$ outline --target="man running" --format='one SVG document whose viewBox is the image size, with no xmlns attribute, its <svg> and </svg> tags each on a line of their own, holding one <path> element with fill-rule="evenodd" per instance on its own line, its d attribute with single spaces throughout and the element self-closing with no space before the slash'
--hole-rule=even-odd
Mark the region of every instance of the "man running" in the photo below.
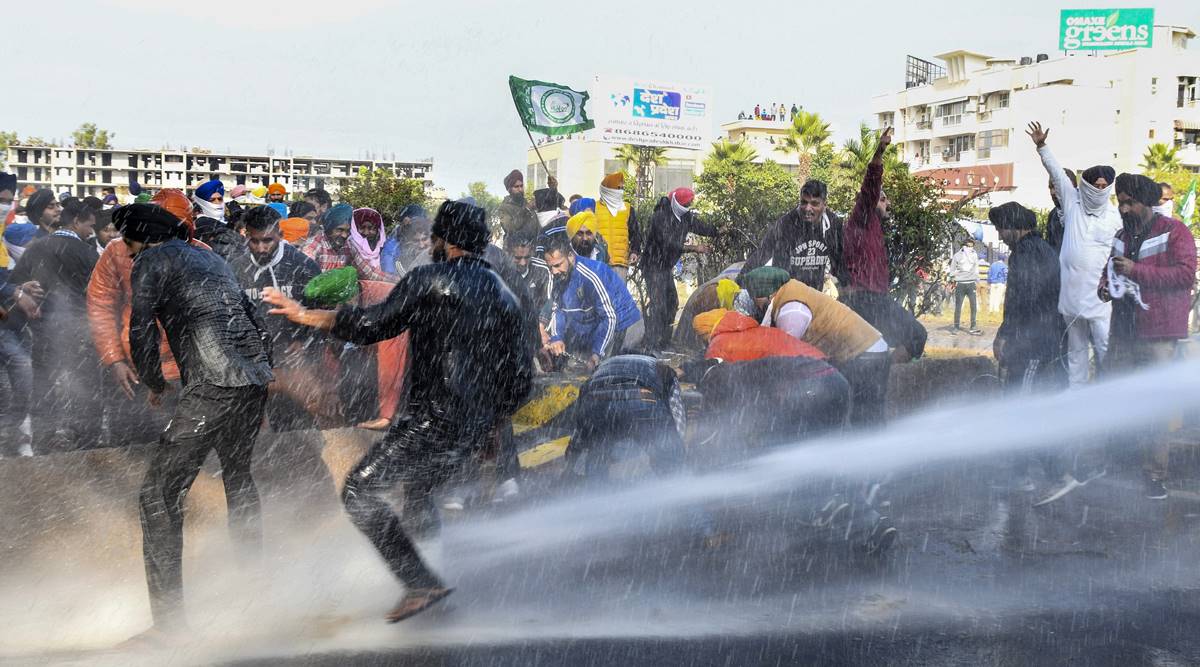
<svg viewBox="0 0 1200 667">
<path fill-rule="evenodd" d="M 411 348 L 408 404 L 388 432 L 351 471 L 343 490 L 343 501 L 353 523 L 369 539 L 407 591 L 385 618 L 394 623 L 422 612 L 453 591 L 427 567 L 387 499 L 396 484 L 405 487 L 405 513 L 415 514 L 418 530 L 435 531 L 439 523 L 431 496 L 437 487 L 451 478 L 486 441 L 492 426 L 509 417 L 530 390 L 533 352 L 523 342 L 524 315 L 518 299 L 482 257 L 490 236 L 484 209 L 461 202 L 444 202 L 431 229 L 433 263 L 413 269 L 400 280 L 383 303 L 364 308 L 344 306 L 335 311 L 307 309 L 276 290 L 264 290 L 264 300 L 276 307 L 270 313 L 285 316 L 294 323 L 325 330 L 356 345 L 369 345 L 410 331 Z"/>
</svg>

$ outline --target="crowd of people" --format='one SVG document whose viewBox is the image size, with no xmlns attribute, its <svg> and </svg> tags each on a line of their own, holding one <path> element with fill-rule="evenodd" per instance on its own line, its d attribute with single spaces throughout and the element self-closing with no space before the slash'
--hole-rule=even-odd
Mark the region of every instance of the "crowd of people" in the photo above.
<svg viewBox="0 0 1200 667">
<path fill-rule="evenodd" d="M 793 103 L 790 109 L 782 103 L 765 105 L 756 104 L 752 112 L 739 111 L 737 119 L 742 120 L 781 121 L 792 121 L 802 108 Z"/>
<path fill-rule="evenodd" d="M 520 493 L 511 417 L 528 397 L 535 376 L 574 364 L 588 372 L 575 407 L 575 438 L 567 452 L 569 474 L 601 474 L 613 439 L 631 439 L 646 448 L 657 471 L 683 466 L 681 380 L 695 382 L 716 420 L 707 427 L 728 439 L 771 444 L 847 428 L 872 429 L 885 424 L 891 368 L 924 355 L 927 333 L 919 321 L 891 296 L 885 228 L 894 223 L 883 181 L 891 128 L 882 132 L 851 211 L 843 219 L 827 207 L 828 185 L 815 179 L 802 184 L 799 203 L 773 224 L 749 255 L 697 289 L 680 310 L 673 272 L 684 254 L 710 252 L 705 241 L 724 232 L 695 213 L 696 192 L 680 187 L 662 196 L 645 226 L 625 199 L 622 173 L 606 174 L 593 197 L 560 195 L 554 178 L 528 198 L 520 170 L 507 174 L 494 235 L 486 212 L 469 199 L 442 203 L 432 218 L 418 205 L 387 213 L 337 202 L 321 188 L 292 197 L 281 183 L 267 187 L 263 205 L 239 207 L 216 177 L 187 193 L 167 188 L 120 206 L 114 198 L 60 198 L 48 190 L 19 191 L 15 176 L 0 173 L 0 216 L 6 223 L 0 255 L 0 363 L 9 393 L 0 410 L 0 457 L 154 442 L 139 499 L 153 627 L 133 641 L 155 644 L 183 630 L 182 503 L 207 454 L 213 450 L 220 461 L 232 526 L 252 546 L 262 541 L 260 502 L 249 464 L 260 429 L 286 430 L 298 410 L 320 423 L 343 416 L 337 391 L 324 379 L 349 350 L 376 347 L 378 375 L 354 380 L 378 386 L 378 410 L 359 426 L 388 432 L 351 471 L 341 494 L 347 513 L 406 589 L 388 621 L 418 614 L 452 592 L 422 558 L 414 540 L 438 528 L 435 494 L 485 450 L 494 453 L 505 493 Z M 1061 240 L 1059 248 L 1040 237 L 1033 212 L 1014 202 L 993 208 L 988 215 L 1012 253 L 1004 267 L 1003 321 L 993 346 L 1003 382 L 1012 392 L 1050 391 L 1085 384 L 1098 375 L 1173 359 L 1186 334 L 1197 251 L 1187 226 L 1161 212 L 1162 188 L 1148 178 L 1098 166 L 1077 175 L 1061 167 L 1047 145 L 1048 131 L 1033 123 L 1029 131 L 1048 173 Z M 1040 502 L 1051 502 L 1101 473 L 1065 459 L 1046 466 L 1054 486 Z M 1147 497 L 1166 497 L 1167 441 L 1147 432 Z M 955 297 L 970 300 L 973 334 L 978 258 L 965 247 L 952 261 L 956 281 L 971 284 Z M 888 518 L 875 511 L 864 548 L 883 552 L 897 535 Z M 389 492 L 405 486 L 405 523 L 391 507 Z M 630 269 L 640 271 L 645 310 L 631 291 Z M 404 392 L 383 390 L 389 368 L 403 379 Z M 668 350 L 683 361 L 668 365 L 659 353 Z M 837 282 L 836 298 L 823 290 L 829 278 Z"/>
</svg>

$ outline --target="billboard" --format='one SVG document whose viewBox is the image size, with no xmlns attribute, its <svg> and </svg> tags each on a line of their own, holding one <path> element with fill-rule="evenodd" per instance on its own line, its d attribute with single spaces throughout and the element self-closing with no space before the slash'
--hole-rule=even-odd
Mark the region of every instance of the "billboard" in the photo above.
<svg viewBox="0 0 1200 667">
<path fill-rule="evenodd" d="M 707 149 L 712 139 L 712 91 L 708 86 L 644 79 L 637 79 L 597 76 L 590 91 L 593 105 L 590 110 L 595 120 L 596 139 L 611 143 L 694 149 Z"/>
<path fill-rule="evenodd" d="M 1060 50 L 1067 51 L 1096 50 L 1121 50 L 1133 48 L 1147 48 L 1152 46 L 1154 15 L 1154 8 L 1121 9 L 1063 9 L 1060 14 Z"/>
</svg>

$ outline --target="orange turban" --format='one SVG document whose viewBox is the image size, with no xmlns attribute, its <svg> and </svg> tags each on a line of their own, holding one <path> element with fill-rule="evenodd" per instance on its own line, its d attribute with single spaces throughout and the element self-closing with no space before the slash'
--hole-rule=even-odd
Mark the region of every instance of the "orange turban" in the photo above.
<svg viewBox="0 0 1200 667">
<path fill-rule="evenodd" d="M 706 340 L 711 337 L 713 331 L 723 318 L 730 311 L 723 308 L 719 308 L 703 312 L 695 316 L 692 323 L 694 331 L 701 337 Z"/>
<path fill-rule="evenodd" d="M 188 228 L 194 230 L 193 207 L 191 200 L 181 190 L 168 188 L 160 190 L 150 199 L 150 203 L 156 204 L 170 212 L 183 222 Z"/>
<path fill-rule="evenodd" d="M 286 195 L 287 191 L 286 187 L 279 183 L 273 183 L 268 186 L 267 191 L 268 194 L 277 194 Z"/>
<path fill-rule="evenodd" d="M 616 172 L 611 174 L 606 175 L 601 182 L 601 186 L 613 189 L 623 189 L 624 185 L 624 172 Z"/>
<path fill-rule="evenodd" d="M 279 225 L 283 238 L 288 242 L 294 244 L 306 238 L 309 232 L 309 222 L 303 218 L 297 217 L 290 217 L 280 222 Z"/>
</svg>

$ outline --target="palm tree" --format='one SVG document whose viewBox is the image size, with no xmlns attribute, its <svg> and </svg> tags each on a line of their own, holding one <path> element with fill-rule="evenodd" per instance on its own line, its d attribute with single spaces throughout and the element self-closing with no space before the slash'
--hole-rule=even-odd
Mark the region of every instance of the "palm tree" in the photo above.
<svg viewBox="0 0 1200 667">
<path fill-rule="evenodd" d="M 708 157 L 715 162 L 729 162 L 735 164 L 746 164 L 754 161 L 759 157 L 756 149 L 744 141 L 730 141 L 725 138 L 712 144 L 713 148 Z"/>
<path fill-rule="evenodd" d="M 1169 171 L 1181 169 L 1181 163 L 1177 156 L 1177 149 L 1160 142 L 1149 145 L 1143 157 L 1143 162 L 1139 165 L 1144 172 Z"/>
<path fill-rule="evenodd" d="M 860 123 L 858 138 L 847 139 L 844 143 L 842 152 L 840 156 L 839 166 L 859 176 L 865 173 L 867 165 L 873 157 L 878 144 L 878 133 L 870 128 L 864 123 Z M 884 161 L 885 169 L 891 169 L 899 166 L 900 162 L 897 144 L 891 144 L 884 153 Z"/>
<path fill-rule="evenodd" d="M 651 167 L 667 164 L 666 148 L 662 147 L 641 146 L 625 144 L 618 147 L 614 153 L 615 157 L 622 162 L 627 170 L 631 164 L 635 166 L 636 188 L 635 196 L 640 202 L 651 189 L 652 182 Z"/>
<path fill-rule="evenodd" d="M 811 172 L 813 158 L 821 147 L 828 143 L 831 135 L 828 123 L 822 120 L 817 113 L 801 110 L 796 115 L 787 133 L 777 145 L 775 150 L 788 154 L 798 154 L 800 166 L 797 179 L 802 182 L 806 180 Z"/>
</svg>

